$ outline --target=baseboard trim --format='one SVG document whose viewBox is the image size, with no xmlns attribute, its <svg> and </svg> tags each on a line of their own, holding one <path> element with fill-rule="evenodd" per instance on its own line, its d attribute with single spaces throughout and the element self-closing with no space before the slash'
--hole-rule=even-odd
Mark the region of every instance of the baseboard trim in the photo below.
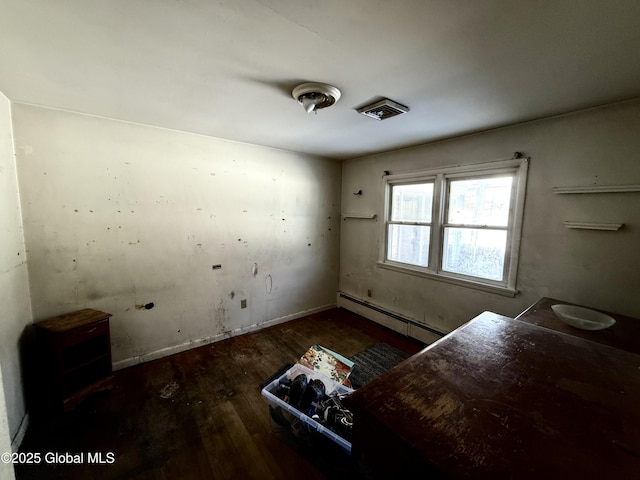
<svg viewBox="0 0 640 480">
<path fill-rule="evenodd" d="M 173 346 L 164 348 L 132 357 L 114 362 L 113 367 L 114 371 L 179 353 L 194 348 L 202 346 L 236 336 L 256 331 L 290 321 L 337 307 L 336 303 L 325 305 L 302 311 L 256 324 L 225 332 L 224 333 L 205 337 Z"/>
<path fill-rule="evenodd" d="M 12 452 L 17 452 L 23 441 L 27 431 L 29 423 L 29 414 L 30 413 L 26 412 L 22 419 L 14 436 L 11 442 Z"/>
<path fill-rule="evenodd" d="M 370 320 L 383 325 L 405 335 L 425 342 L 426 343 L 431 343 L 443 337 L 446 333 L 407 317 L 389 310 L 384 307 L 343 292 L 338 292 L 338 296 L 337 300 L 338 306 L 355 312 Z"/>
</svg>

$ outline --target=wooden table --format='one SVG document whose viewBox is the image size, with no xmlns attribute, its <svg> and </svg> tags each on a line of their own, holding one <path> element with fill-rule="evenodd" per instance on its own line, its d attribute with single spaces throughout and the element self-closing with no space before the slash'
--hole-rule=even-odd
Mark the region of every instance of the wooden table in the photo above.
<svg viewBox="0 0 640 480">
<path fill-rule="evenodd" d="M 569 302 L 549 298 L 543 298 L 515 318 L 522 321 L 579 337 L 584 339 L 611 346 L 634 353 L 640 354 L 640 319 L 633 318 L 605 311 L 599 310 L 615 319 L 616 323 L 609 328 L 595 331 L 583 330 L 567 325 L 557 317 L 550 307 L 555 304 L 562 304 L 575 305 Z"/>
<path fill-rule="evenodd" d="M 636 478 L 640 475 L 640 356 L 632 353 L 532 324 L 485 312 L 354 393 L 346 402 L 354 413 L 353 456 L 370 478 L 467 478 L 471 479 Z"/>
</svg>

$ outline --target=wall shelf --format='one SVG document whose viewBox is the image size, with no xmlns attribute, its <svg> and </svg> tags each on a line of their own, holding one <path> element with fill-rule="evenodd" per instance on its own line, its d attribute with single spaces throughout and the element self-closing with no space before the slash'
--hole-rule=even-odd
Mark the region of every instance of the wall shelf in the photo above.
<svg viewBox="0 0 640 480">
<path fill-rule="evenodd" d="M 374 219 L 376 218 L 376 214 L 366 214 L 350 213 L 346 213 L 342 215 L 344 220 L 350 218 L 354 219 Z"/>
<path fill-rule="evenodd" d="M 640 185 L 592 185 L 588 186 L 568 186 L 552 187 L 552 191 L 557 194 L 577 194 L 600 193 L 619 193 L 640 192 Z"/>
<path fill-rule="evenodd" d="M 618 223 L 600 223 L 584 222 L 564 221 L 563 223 L 566 228 L 575 229 L 598 230 L 612 231 L 616 231 L 620 229 L 624 224 Z"/>
</svg>

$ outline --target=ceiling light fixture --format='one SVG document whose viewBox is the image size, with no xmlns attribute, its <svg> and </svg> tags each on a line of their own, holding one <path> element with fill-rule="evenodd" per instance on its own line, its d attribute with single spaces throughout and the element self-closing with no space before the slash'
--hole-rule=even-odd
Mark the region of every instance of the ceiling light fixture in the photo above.
<svg viewBox="0 0 640 480">
<path fill-rule="evenodd" d="M 304 83 L 297 86 L 293 89 L 292 94 L 293 98 L 297 100 L 303 107 L 308 114 L 314 111 L 331 106 L 339 100 L 341 93 L 336 87 L 326 84 L 312 82 L 314 83 Z"/>
</svg>

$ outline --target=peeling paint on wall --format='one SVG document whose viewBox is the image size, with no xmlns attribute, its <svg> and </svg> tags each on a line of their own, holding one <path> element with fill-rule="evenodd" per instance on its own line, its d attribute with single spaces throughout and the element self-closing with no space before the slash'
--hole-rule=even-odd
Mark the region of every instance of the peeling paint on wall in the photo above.
<svg viewBox="0 0 640 480">
<path fill-rule="evenodd" d="M 226 326 L 227 323 L 226 318 L 227 314 L 226 309 L 222 306 L 223 300 L 220 300 L 220 304 L 215 310 L 214 315 L 214 319 L 216 327 L 216 334 L 221 335 L 225 335 L 228 333 L 228 329 Z"/>
<path fill-rule="evenodd" d="M 20 172 L 35 317 L 42 317 L 88 305 L 113 314 L 113 361 L 117 362 L 200 339 L 225 336 L 238 329 L 335 303 L 339 245 L 336 226 L 329 236 L 321 219 L 338 217 L 341 184 L 341 163 L 291 153 L 53 110 L 19 105 L 14 110 L 18 144 L 33 144 L 36 154 L 21 164 Z M 162 300 L 162 306 L 144 316 L 134 305 L 152 298 Z M 240 299 L 245 297 L 250 307 L 240 310 Z M 272 188 L 276 177 L 281 188 Z M 92 163 L 83 162 L 90 154 Z"/>
</svg>

